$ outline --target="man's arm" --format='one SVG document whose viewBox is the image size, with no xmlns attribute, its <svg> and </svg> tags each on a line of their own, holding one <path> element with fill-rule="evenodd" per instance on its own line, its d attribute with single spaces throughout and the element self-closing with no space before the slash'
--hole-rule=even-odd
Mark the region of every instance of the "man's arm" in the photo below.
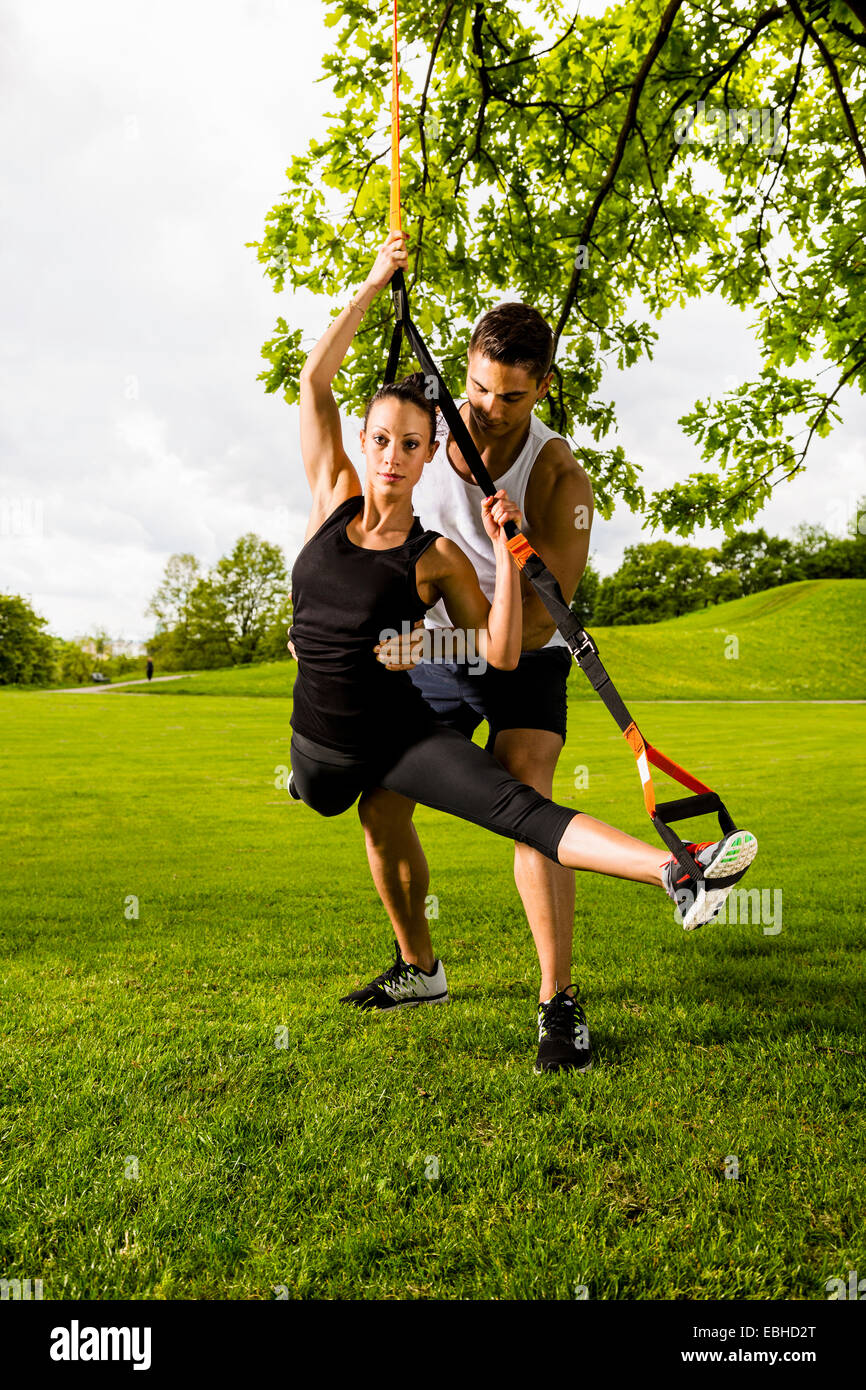
<svg viewBox="0 0 866 1390">
<path fill-rule="evenodd" d="M 542 450 L 532 469 L 525 494 L 524 534 L 558 581 L 566 601 L 570 603 L 587 563 L 594 506 L 591 484 L 588 475 L 574 457 L 565 441 L 557 439 L 549 442 Z M 523 650 L 534 650 L 544 646 L 556 630 L 555 623 L 527 579 L 522 575 L 523 599 Z"/>
</svg>

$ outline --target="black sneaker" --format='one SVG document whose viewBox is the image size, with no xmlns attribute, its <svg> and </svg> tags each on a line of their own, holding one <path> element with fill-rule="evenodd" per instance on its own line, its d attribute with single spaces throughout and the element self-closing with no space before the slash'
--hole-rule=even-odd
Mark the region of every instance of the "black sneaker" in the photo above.
<svg viewBox="0 0 866 1390">
<path fill-rule="evenodd" d="M 341 998 L 340 1003 L 352 1005 L 360 1010 L 381 1013 L 392 1012 L 396 1009 L 424 1004 L 444 1003 L 448 1001 L 447 984 L 442 962 L 437 959 L 431 972 L 425 972 L 420 967 L 403 961 L 399 943 L 395 943 L 395 961 L 392 966 L 365 986 Z"/>
<path fill-rule="evenodd" d="M 583 1009 L 565 990 L 573 986 L 568 986 L 547 1001 L 538 1005 L 539 1048 L 534 1070 L 536 1074 L 567 1069 L 585 1072 L 593 1066 L 588 1027 Z"/>
</svg>

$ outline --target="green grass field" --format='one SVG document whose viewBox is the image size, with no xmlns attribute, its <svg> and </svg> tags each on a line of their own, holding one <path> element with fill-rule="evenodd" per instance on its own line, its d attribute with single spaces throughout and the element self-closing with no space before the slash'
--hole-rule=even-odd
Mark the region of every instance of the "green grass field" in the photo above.
<svg viewBox="0 0 866 1390">
<path fill-rule="evenodd" d="M 662 623 L 633 627 L 590 627 L 605 662 L 625 699 L 866 699 L 866 664 L 862 658 L 866 625 L 866 580 L 817 580 L 791 584 Z M 150 695 L 236 695 L 285 697 L 290 691 L 296 669 L 293 662 L 278 662 L 197 673 L 182 680 L 140 687 Z M 576 666 L 570 677 L 575 698 L 597 699 Z"/>
<path fill-rule="evenodd" d="M 534 1077 L 537 960 L 511 876 L 509 843 L 422 807 L 416 816 L 439 905 L 433 939 L 448 971 L 451 1004 L 383 1019 L 346 1016 L 336 998 L 389 963 L 392 934 L 371 883 L 355 813 L 325 822 L 274 785 L 289 753 L 289 699 L 185 697 L 182 681 L 150 699 L 119 691 L 88 696 L 0 692 L 4 745 L 0 1166 L 0 1278 L 42 1278 L 45 1298 L 271 1299 L 283 1287 L 291 1298 L 572 1299 L 584 1285 L 590 1299 L 823 1299 L 825 1280 L 866 1266 L 863 1238 L 863 757 L 864 712 L 859 706 L 636 705 L 644 731 L 664 750 L 713 782 L 762 846 L 748 885 L 783 895 L 780 933 L 753 922 L 683 934 L 660 892 L 586 875 L 578 880 L 576 963 L 598 1061 L 589 1075 Z M 573 700 L 556 796 L 650 839 L 632 757 L 601 704 Z M 194 678 L 242 683 L 257 671 Z M 588 768 L 588 788 L 575 790 L 575 767 Z"/>
</svg>

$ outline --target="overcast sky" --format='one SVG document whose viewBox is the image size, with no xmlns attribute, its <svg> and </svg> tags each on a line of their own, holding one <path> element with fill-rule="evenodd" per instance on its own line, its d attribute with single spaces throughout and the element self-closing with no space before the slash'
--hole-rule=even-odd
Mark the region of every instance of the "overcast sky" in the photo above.
<svg viewBox="0 0 866 1390">
<path fill-rule="evenodd" d="M 210 565 L 249 529 L 283 546 L 290 563 L 301 542 L 308 509 L 295 410 L 262 389 L 260 348 L 279 313 L 318 336 L 328 321 L 328 303 L 275 295 L 247 243 L 261 237 L 265 214 L 283 192 L 287 162 L 323 131 L 334 98 L 314 80 L 332 35 L 319 0 L 6 0 L 0 20 L 0 119 L 2 123 L 2 232 L 0 236 L 0 590 L 26 594 L 54 632 L 69 638 L 104 625 L 113 636 L 145 640 L 153 628 L 144 611 L 172 552 L 191 551 Z M 706 301 L 666 316 L 654 359 L 609 382 L 619 410 L 619 441 L 652 487 L 685 475 L 699 465 L 696 453 L 675 422 L 696 398 L 745 378 L 758 367 L 745 316 L 721 303 Z M 808 474 L 783 488 L 759 521 L 784 535 L 805 519 L 839 529 L 863 484 L 866 460 L 866 403 L 850 392 L 841 398 L 846 425 L 813 446 Z M 624 545 L 650 536 L 623 510 L 594 528 L 593 557 L 604 574 L 617 567 Z"/>
</svg>

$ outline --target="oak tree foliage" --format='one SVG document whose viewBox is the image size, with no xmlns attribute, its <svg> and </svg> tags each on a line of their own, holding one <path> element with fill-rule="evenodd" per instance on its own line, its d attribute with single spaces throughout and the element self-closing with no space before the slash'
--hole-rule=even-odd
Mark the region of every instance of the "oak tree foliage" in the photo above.
<svg viewBox="0 0 866 1390">
<path fill-rule="evenodd" d="M 462 384 L 469 331 L 481 312 L 510 292 L 535 305 L 553 326 L 557 345 L 553 388 L 539 411 L 551 426 L 569 437 L 592 479 L 598 508 L 607 517 L 620 499 L 652 524 L 686 536 L 702 522 L 732 530 L 758 513 L 776 485 L 803 470 L 811 441 L 838 423 L 846 393 L 866 388 L 866 40 L 864 4 L 834 0 L 790 0 L 777 4 L 640 0 L 613 6 L 599 19 L 553 0 L 435 1 L 400 7 L 403 51 L 401 133 L 404 221 L 411 247 L 409 286 L 414 315 L 455 392 Z M 268 215 L 257 253 L 275 288 L 308 289 L 340 306 L 365 274 L 387 223 L 390 132 L 390 7 L 361 0 L 332 0 L 323 8 L 334 39 L 321 78 L 331 84 L 335 105 L 325 135 L 291 157 L 286 193 Z M 626 368 L 651 354 L 657 334 L 647 318 L 713 291 L 748 314 L 762 363 L 755 379 L 696 403 L 680 423 L 700 451 L 703 468 L 646 496 L 636 466 L 615 443 L 616 408 L 601 390 L 604 363 Z M 336 386 L 340 405 L 357 413 L 380 379 L 390 321 L 390 299 L 382 294 L 367 314 Z M 266 389 L 296 401 L 300 368 L 311 344 L 282 316 L 264 349 Z"/>
</svg>

